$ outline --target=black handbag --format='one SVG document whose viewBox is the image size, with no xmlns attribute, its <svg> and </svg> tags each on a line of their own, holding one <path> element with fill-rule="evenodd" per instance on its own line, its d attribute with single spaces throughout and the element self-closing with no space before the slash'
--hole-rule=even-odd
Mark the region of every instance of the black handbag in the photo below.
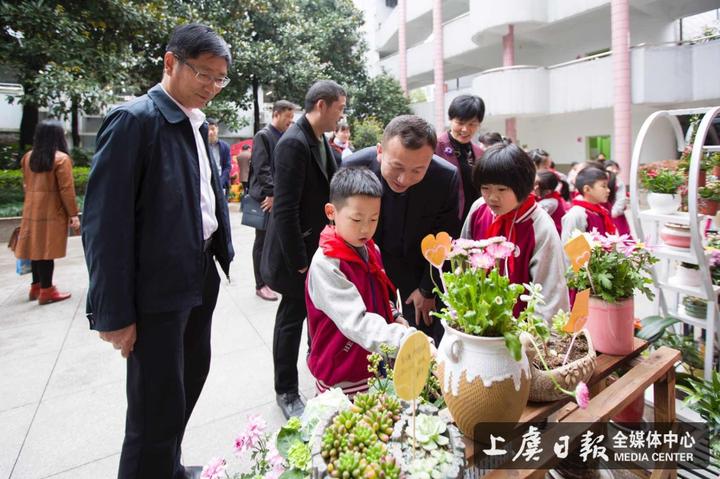
<svg viewBox="0 0 720 479">
<path fill-rule="evenodd" d="M 266 230 L 270 213 L 262 210 L 260 203 L 247 193 L 241 199 L 242 217 L 240 222 L 244 225 L 249 226 L 259 230 Z"/>
</svg>

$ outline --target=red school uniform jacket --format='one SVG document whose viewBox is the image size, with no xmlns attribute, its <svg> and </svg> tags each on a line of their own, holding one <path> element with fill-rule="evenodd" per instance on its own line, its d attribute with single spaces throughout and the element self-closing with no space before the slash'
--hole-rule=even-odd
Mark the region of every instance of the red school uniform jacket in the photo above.
<svg viewBox="0 0 720 479">
<path fill-rule="evenodd" d="M 393 322 L 390 300 L 395 294 L 395 288 L 384 271 L 380 253 L 372 240 L 367 242 L 368 262 L 337 235 L 333 226 L 327 226 L 321 234 L 319 247 L 314 256 L 309 269 L 305 290 L 309 334 L 311 338 L 311 349 L 308 359 L 309 369 L 320 385 L 331 386 L 341 383 L 357 383 L 360 389 L 369 377 L 367 355 L 378 350 L 381 343 L 398 347 L 407 336 L 416 330 Z"/>
</svg>

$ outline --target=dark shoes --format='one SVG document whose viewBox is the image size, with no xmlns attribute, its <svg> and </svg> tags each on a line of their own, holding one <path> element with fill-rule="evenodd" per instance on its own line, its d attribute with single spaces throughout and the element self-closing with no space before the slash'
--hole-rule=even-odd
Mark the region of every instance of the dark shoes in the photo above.
<svg viewBox="0 0 720 479">
<path fill-rule="evenodd" d="M 276 301 L 278 298 L 277 294 L 271 289 L 267 286 L 263 286 L 262 288 L 256 290 L 256 295 L 262 299 L 268 301 Z"/>
<path fill-rule="evenodd" d="M 305 404 L 297 392 L 292 393 L 276 394 L 276 400 L 286 419 L 288 419 L 293 416 L 300 417 L 303 413 L 305 408 Z"/>
</svg>

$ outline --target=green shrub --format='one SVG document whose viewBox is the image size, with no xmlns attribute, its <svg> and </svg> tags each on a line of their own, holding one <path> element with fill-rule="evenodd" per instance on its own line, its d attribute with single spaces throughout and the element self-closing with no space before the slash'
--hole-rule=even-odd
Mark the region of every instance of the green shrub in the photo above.
<svg viewBox="0 0 720 479">
<path fill-rule="evenodd" d="M 0 147 L 0 169 L 15 169 L 19 167 L 18 156 L 17 150 L 18 146 L 17 144 L 2 144 Z"/>
<path fill-rule="evenodd" d="M 7 203 L 0 206 L 0 218 L 14 217 L 18 216 L 22 216 L 23 206 L 23 202 L 14 202 L 12 203 Z"/>
<path fill-rule="evenodd" d="M 0 206 L 4 207 L 11 203 L 22 203 L 24 199 L 23 182 L 23 175 L 21 170 L 17 169 L 11 169 L 9 170 L 0 170 Z M 84 196 L 87 184 L 89 172 L 89 167 L 74 167 L 73 174 L 76 192 L 77 196 Z"/>
<path fill-rule="evenodd" d="M 378 120 L 373 117 L 370 117 L 364 120 L 354 122 L 352 130 L 352 136 L 351 141 L 357 150 L 370 146 L 374 146 L 381 142 L 383 131 L 383 126 Z"/>
<path fill-rule="evenodd" d="M 93 152 L 82 148 L 73 148 L 70 154 L 71 158 L 72 158 L 74 167 L 87 167 L 91 166 Z"/>
</svg>

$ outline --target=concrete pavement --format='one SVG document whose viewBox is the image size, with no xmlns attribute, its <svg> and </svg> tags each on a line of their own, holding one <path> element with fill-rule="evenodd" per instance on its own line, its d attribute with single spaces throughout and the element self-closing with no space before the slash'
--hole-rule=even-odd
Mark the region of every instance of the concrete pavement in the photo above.
<svg viewBox="0 0 720 479">
<path fill-rule="evenodd" d="M 25 479 L 57 478 L 92 479 L 115 477 L 123 435 L 125 407 L 125 361 L 109 344 L 99 340 L 96 332 L 90 331 L 84 314 L 87 277 L 80 237 L 69 238 L 67 257 L 56 261 L 54 282 L 63 290 L 72 292 L 72 298 L 60 303 L 41 306 L 26 299 L 31 277 L 15 275 L 15 259 L 8 249 L 0 254 L 0 478 Z M 254 230 L 240 224 L 238 212 L 231 212 L 236 257 L 231 268 L 231 284 L 223 278 L 214 318 L 212 337 L 213 356 L 209 377 L 188 427 L 183 447 L 185 464 L 203 464 L 213 456 L 224 456 L 233 464 L 239 464 L 232 456 L 233 439 L 243 427 L 248 413 L 261 413 L 272 429 L 285 422 L 275 402 L 272 362 L 272 333 L 277 302 L 266 302 L 255 296 L 251 257 Z M 303 339 L 299 363 L 301 391 L 307 396 L 313 396 L 313 383 L 304 361 L 307 342 Z"/>
</svg>

